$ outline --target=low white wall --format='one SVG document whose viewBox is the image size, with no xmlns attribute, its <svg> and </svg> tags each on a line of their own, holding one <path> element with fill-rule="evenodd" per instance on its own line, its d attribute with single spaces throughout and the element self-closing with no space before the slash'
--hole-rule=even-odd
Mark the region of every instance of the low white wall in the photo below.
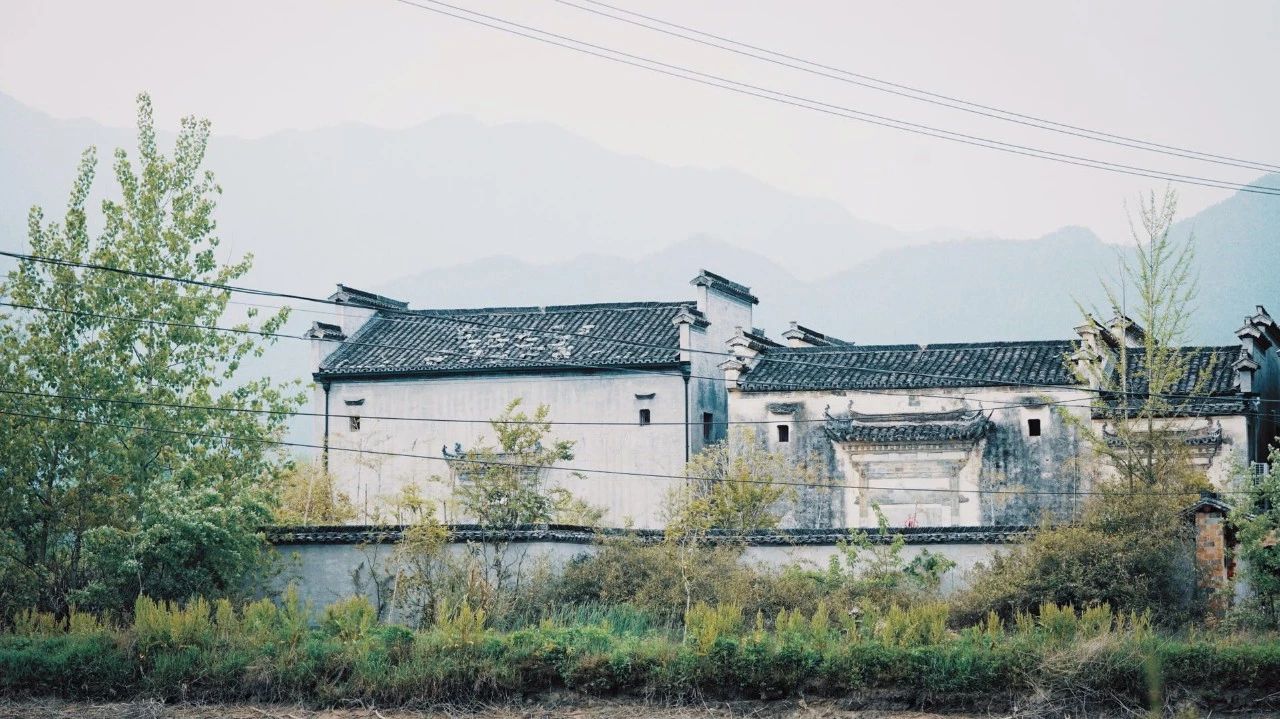
<svg viewBox="0 0 1280 719">
<path fill-rule="evenodd" d="M 361 566 L 366 578 L 369 563 L 378 563 L 386 570 L 396 544 L 317 543 L 313 544 L 281 544 L 276 546 L 285 567 L 277 579 L 277 588 L 282 589 L 291 583 L 295 585 L 301 597 L 317 610 L 337 600 L 357 593 L 353 575 Z M 980 562 L 989 561 L 998 551 L 1006 551 L 1011 546 L 1006 542 L 977 543 L 973 542 L 939 543 L 907 544 L 902 552 L 908 561 L 925 550 L 947 557 L 956 563 L 956 567 L 943 576 L 942 591 L 948 593 L 964 586 L 969 572 Z M 791 564 L 800 564 L 813 569 L 824 569 L 839 550 L 835 543 L 792 545 L 750 545 L 744 553 L 743 561 L 778 568 Z M 525 551 L 526 566 L 531 567 L 546 561 L 552 568 L 559 568 L 576 557 L 594 553 L 600 545 L 592 542 L 531 541 L 511 544 L 511 552 Z M 447 551 L 459 554 L 467 550 L 463 543 L 452 543 Z M 364 593 L 374 600 L 372 588 L 365 585 Z"/>
</svg>

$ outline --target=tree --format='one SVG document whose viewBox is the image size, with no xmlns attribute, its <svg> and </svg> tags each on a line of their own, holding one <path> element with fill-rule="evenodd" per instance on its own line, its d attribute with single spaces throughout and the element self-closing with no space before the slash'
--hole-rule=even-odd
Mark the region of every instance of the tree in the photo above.
<svg viewBox="0 0 1280 719">
<path fill-rule="evenodd" d="M 671 489 L 667 497 L 665 543 L 679 569 L 684 593 L 686 615 L 693 606 L 693 587 L 698 563 L 703 562 L 707 546 L 715 533 L 723 532 L 725 542 L 741 545 L 744 532 L 776 528 L 782 521 L 782 502 L 789 483 L 807 484 L 813 473 L 807 465 L 780 453 L 765 451 L 751 430 L 740 427 L 732 433 L 727 441 L 707 446 L 686 465 L 687 481 Z"/>
<path fill-rule="evenodd" d="M 278 496 L 279 502 L 275 510 L 274 520 L 276 524 L 301 526 L 342 524 L 355 518 L 358 514 L 348 495 L 337 490 L 334 476 L 319 463 L 314 461 L 293 461 L 286 466 L 280 478 Z"/>
<path fill-rule="evenodd" d="M 1269 471 L 1260 477 L 1248 476 L 1242 484 L 1247 492 L 1245 499 L 1234 509 L 1231 520 L 1237 529 L 1239 549 L 1251 590 L 1250 600 L 1261 615 L 1262 623 L 1270 628 L 1280 627 L 1280 446 L 1271 450 Z"/>
<path fill-rule="evenodd" d="M 517 398 L 507 405 L 502 414 L 489 422 L 497 441 L 496 445 L 482 444 L 451 461 L 455 480 L 452 497 L 462 516 L 478 525 L 484 539 L 469 544 L 473 557 L 482 563 L 496 603 L 519 590 L 527 547 L 510 548 L 511 531 L 527 526 L 551 523 L 568 511 L 585 512 L 567 489 L 547 483 L 546 472 L 558 462 L 573 460 L 573 442 L 561 440 L 544 445 L 551 432 L 550 407 L 541 404 L 532 415 L 520 410 L 521 400 Z"/>
<path fill-rule="evenodd" d="M 1152 612 L 1171 624 L 1196 616 L 1203 608 L 1192 551 L 1192 530 L 1182 513 L 1208 481 L 1193 465 L 1180 420 L 1197 413 L 1194 395 L 1204 394 L 1213 367 L 1183 348 L 1196 291 L 1193 238 L 1177 241 L 1170 235 L 1178 200 L 1172 190 L 1159 197 L 1153 192 L 1141 198 L 1137 221 L 1130 220 L 1136 247 L 1124 264 L 1122 289 L 1103 284 L 1115 319 L 1113 323 L 1119 342 L 1084 344 L 1077 350 L 1088 362 L 1076 366 L 1080 381 L 1101 389 L 1084 419 L 1063 408 L 1060 416 L 1076 427 L 1092 448 L 1093 490 L 1072 525 L 1043 524 L 1029 541 L 975 574 L 960 604 L 975 618 L 991 608 L 1008 616 L 1017 611 L 1032 611 L 1045 602 L 1083 606 L 1107 602 L 1118 609 Z M 1104 418 L 1106 432 L 1094 431 L 1092 417 Z M 1085 324 L 1106 332 L 1087 312 Z"/>
<path fill-rule="evenodd" d="M 1205 394 L 1217 356 L 1200 357 L 1184 347 L 1197 293 L 1197 280 L 1194 270 L 1194 235 L 1180 241 L 1170 236 L 1178 204 L 1176 193 L 1170 188 L 1160 198 L 1153 192 L 1141 196 L 1136 223 L 1131 215 L 1129 224 L 1135 245 L 1132 256 L 1124 258 L 1120 288 L 1103 282 L 1106 299 L 1115 318 L 1115 330 L 1130 337 L 1113 346 L 1104 341 L 1081 351 L 1093 354 L 1086 369 L 1076 369 L 1082 383 L 1095 382 L 1100 390 L 1093 410 L 1106 418 L 1108 431 L 1105 435 L 1083 425 L 1084 434 L 1096 455 L 1105 459 L 1131 491 L 1140 486 L 1189 489 L 1200 483 L 1191 466 L 1189 449 L 1171 419 L 1196 413 L 1194 395 Z M 1193 368 L 1193 362 L 1206 358 L 1210 365 Z M 1096 324 L 1092 314 L 1086 313 L 1085 324 Z"/>
<path fill-rule="evenodd" d="M 259 320 L 251 309 L 235 334 L 206 328 L 226 318 L 230 293 L 210 287 L 24 260 L 0 282 L 0 297 L 18 307 L 0 316 L 0 526 L 0 613 L 31 605 L 65 614 L 70 604 L 114 610 L 129 607 L 139 594 L 172 599 L 233 593 L 264 561 L 266 545 L 257 528 L 271 522 L 272 486 L 282 458 L 269 442 L 281 436 L 288 412 L 302 401 L 301 393 L 263 378 L 245 380 L 239 371 L 244 360 L 262 351 L 262 341 L 251 331 L 273 332 L 284 324 L 286 310 Z M 85 150 L 63 219 L 47 221 L 39 207 L 29 213 L 29 242 L 32 255 L 212 283 L 229 283 L 249 271 L 251 257 L 220 265 L 214 211 L 220 188 L 202 167 L 210 129 L 207 120 L 183 119 L 171 159 L 159 151 L 149 97 L 139 97 L 137 157 L 117 149 L 113 166 L 119 196 L 101 202 L 101 216 L 91 219 L 88 206 L 97 168 L 95 149 Z"/>
</svg>

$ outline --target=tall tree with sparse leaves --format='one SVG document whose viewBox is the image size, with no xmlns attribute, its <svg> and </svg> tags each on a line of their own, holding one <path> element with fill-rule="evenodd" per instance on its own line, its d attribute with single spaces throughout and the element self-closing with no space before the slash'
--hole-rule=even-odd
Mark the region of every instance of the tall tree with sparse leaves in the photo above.
<svg viewBox="0 0 1280 719">
<path fill-rule="evenodd" d="M 1106 459 L 1129 491 L 1159 486 L 1178 490 L 1197 483 L 1183 433 L 1169 419 L 1197 414 L 1196 397 L 1206 393 L 1216 356 L 1207 357 L 1185 347 L 1197 292 L 1193 235 L 1179 240 L 1171 234 L 1177 210 L 1177 194 L 1170 188 L 1162 196 L 1152 192 L 1141 197 L 1136 218 L 1129 218 L 1134 248 L 1123 264 L 1120 286 L 1104 283 L 1107 302 L 1119 324 L 1114 331 L 1128 333 L 1131 339 L 1112 346 L 1100 341 L 1091 368 L 1080 373 L 1083 383 L 1094 379 L 1102 390 L 1093 410 L 1107 419 L 1106 437 L 1086 425 L 1084 434 L 1096 454 Z M 1093 315 L 1086 314 L 1085 323 L 1094 323 Z"/>
<path fill-rule="evenodd" d="M 240 371 L 243 361 L 263 351 L 263 332 L 274 332 L 285 322 L 285 310 L 260 319 L 251 311 L 228 333 L 208 328 L 228 319 L 230 293 L 214 288 L 65 265 L 23 261 L 0 282 L 0 353 L 0 533 L 0 615 L 31 605 L 64 613 L 70 605 L 116 610 L 130 606 L 139 594 L 170 598 L 225 595 L 240 590 L 247 575 L 262 566 L 267 547 L 257 528 L 271 521 L 272 486 L 283 456 L 269 442 L 281 436 L 287 415 L 242 410 L 290 411 L 302 402 L 300 388 L 277 385 L 268 378 L 245 379 Z M 115 189 L 94 214 L 89 205 L 98 165 L 95 148 L 84 152 L 63 218 L 47 221 L 41 208 L 32 208 L 29 220 L 30 253 L 41 257 L 219 284 L 235 281 L 250 269 L 251 257 L 221 264 L 213 209 L 220 189 L 203 165 L 209 134 L 208 121 L 183 118 L 171 158 L 160 151 L 149 97 L 138 97 L 137 150 L 133 156 L 121 149 L 114 154 Z"/>
</svg>

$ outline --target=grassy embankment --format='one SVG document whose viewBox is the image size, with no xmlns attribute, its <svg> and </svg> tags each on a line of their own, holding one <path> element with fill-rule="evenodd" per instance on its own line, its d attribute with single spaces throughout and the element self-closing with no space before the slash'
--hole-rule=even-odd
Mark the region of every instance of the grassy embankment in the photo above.
<svg viewBox="0 0 1280 719">
<path fill-rule="evenodd" d="M 1079 612 L 1049 604 L 1006 625 L 993 616 L 969 629 L 948 629 L 945 605 L 927 605 L 871 617 L 833 617 L 822 606 L 810 616 L 785 612 L 776 617 L 744 617 L 739 607 L 697 605 L 686 621 L 687 631 L 655 626 L 642 612 L 623 606 L 575 609 L 561 619 L 503 632 L 485 628 L 485 616 L 463 606 L 423 631 L 378 623 L 370 606 L 361 599 L 338 603 L 314 621 L 297 601 L 254 603 L 238 610 L 229 603 L 197 600 L 179 608 L 142 599 L 131 622 L 121 627 L 81 613 L 60 624 L 49 615 L 25 614 L 0 640 L 0 690 L 4 695 L 223 701 L 256 700 L 337 704 L 356 700 L 394 705 L 505 699 L 565 689 L 595 696 L 638 696 L 654 699 L 817 697 L 876 697 L 878 702 L 941 708 L 999 707 L 1034 701 L 1141 706 L 1186 700 L 1217 706 L 1249 703 L 1262 710 L 1280 688 L 1280 637 L 1248 635 L 1218 636 L 1207 632 L 1167 636 L 1153 630 L 1145 615 L 1115 615 L 1104 606 Z"/>
</svg>

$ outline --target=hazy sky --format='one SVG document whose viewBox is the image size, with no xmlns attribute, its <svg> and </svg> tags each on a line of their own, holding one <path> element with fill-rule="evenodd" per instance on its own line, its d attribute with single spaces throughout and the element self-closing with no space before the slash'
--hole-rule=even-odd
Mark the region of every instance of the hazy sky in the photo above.
<svg viewBox="0 0 1280 719">
<path fill-rule="evenodd" d="M 130 125 L 136 91 L 151 91 L 162 123 L 191 112 L 213 119 L 216 132 L 248 136 L 344 123 L 403 127 L 445 112 L 468 112 L 488 122 L 543 121 L 560 125 L 617 151 L 678 165 L 736 168 L 789 191 L 834 199 L 862 218 L 910 230 L 942 226 L 1012 237 L 1039 235 L 1064 224 L 1083 224 L 1117 242 L 1126 233 L 1122 201 L 1158 183 L 957 145 L 732 94 L 548 46 L 386 0 L 331 0 L 246 2 L 4 0 L 0 5 L 0 91 L 58 117 L 86 117 L 111 125 Z M 854 71 L 1051 119 L 1198 149 L 1280 164 L 1280 98 L 1274 73 L 1280 41 L 1280 4 L 1272 0 L 1245 2 L 847 2 L 611 0 L 612 4 Z M 549 0 L 451 0 L 456 4 L 620 49 L 865 111 L 1125 163 L 1239 181 L 1253 180 L 1260 173 L 1197 163 L 1082 141 L 973 117 L 742 58 L 588 14 Z M 1225 197 L 1227 191 L 1184 187 L 1183 209 L 1190 213 Z"/>
</svg>

